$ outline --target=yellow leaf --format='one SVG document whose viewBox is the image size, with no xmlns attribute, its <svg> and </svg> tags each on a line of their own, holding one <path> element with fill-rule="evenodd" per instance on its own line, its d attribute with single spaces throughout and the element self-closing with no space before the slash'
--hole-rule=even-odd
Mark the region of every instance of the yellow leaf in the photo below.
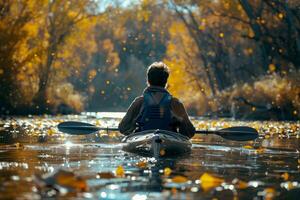
<svg viewBox="0 0 300 200">
<path fill-rule="evenodd" d="M 204 173 L 200 178 L 201 186 L 204 191 L 207 191 L 220 185 L 224 182 L 224 179 L 220 178 L 217 177 L 208 173 Z"/>
<path fill-rule="evenodd" d="M 172 172 L 172 170 L 168 167 L 167 166 L 164 170 L 164 174 L 165 176 L 169 176 Z"/>
<path fill-rule="evenodd" d="M 253 147 L 249 145 L 245 145 L 244 147 L 243 145 L 243 148 L 248 149 L 253 149 Z"/>
<path fill-rule="evenodd" d="M 118 166 L 115 172 L 116 174 L 116 176 L 120 177 L 124 177 L 125 174 L 124 169 L 121 165 L 119 166 Z"/>
<path fill-rule="evenodd" d="M 275 64 L 269 64 L 269 70 L 270 72 L 274 72 L 276 69 L 276 68 Z"/>
<path fill-rule="evenodd" d="M 175 176 L 172 178 L 172 182 L 177 183 L 184 183 L 188 181 L 188 179 L 186 177 L 178 175 L 179 176 Z"/>
<path fill-rule="evenodd" d="M 265 148 L 259 147 L 261 148 L 256 149 L 255 152 L 255 153 L 260 154 L 265 152 Z"/>
</svg>

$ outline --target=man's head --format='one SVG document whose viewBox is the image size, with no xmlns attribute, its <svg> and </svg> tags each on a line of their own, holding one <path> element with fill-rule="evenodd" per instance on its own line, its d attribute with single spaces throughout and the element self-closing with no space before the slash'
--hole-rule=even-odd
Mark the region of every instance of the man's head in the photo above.
<svg viewBox="0 0 300 200">
<path fill-rule="evenodd" d="M 164 87 L 166 86 L 169 75 L 169 69 L 167 65 L 162 62 L 155 62 L 149 66 L 147 72 L 147 76 L 148 82 L 150 85 L 151 86 L 157 86 Z"/>
</svg>

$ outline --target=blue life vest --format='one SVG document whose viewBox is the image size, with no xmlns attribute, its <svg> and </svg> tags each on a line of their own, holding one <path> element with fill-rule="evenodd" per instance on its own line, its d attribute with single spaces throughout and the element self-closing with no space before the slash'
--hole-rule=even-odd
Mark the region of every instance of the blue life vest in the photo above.
<svg viewBox="0 0 300 200">
<path fill-rule="evenodd" d="M 172 130 L 171 125 L 171 101 L 172 97 L 166 90 L 158 89 L 148 89 L 144 92 L 143 97 L 144 97 L 142 111 L 137 119 L 137 123 L 138 131 L 150 130 L 153 129 Z M 156 102 L 154 96 L 154 92 L 161 92 L 164 94 L 159 102 Z"/>
</svg>

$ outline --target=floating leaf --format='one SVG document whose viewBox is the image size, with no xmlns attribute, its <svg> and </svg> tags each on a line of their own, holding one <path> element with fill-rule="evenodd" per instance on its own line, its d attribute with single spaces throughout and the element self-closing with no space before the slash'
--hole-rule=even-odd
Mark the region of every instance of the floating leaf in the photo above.
<svg viewBox="0 0 300 200">
<path fill-rule="evenodd" d="M 290 190 L 296 188 L 300 186 L 298 182 L 294 182 L 289 181 L 285 182 L 284 182 L 280 184 L 280 186 L 288 190 Z"/>
<path fill-rule="evenodd" d="M 207 191 L 220 185 L 224 182 L 224 179 L 220 178 L 217 177 L 208 173 L 204 173 L 200 178 L 201 186 L 204 191 Z"/>
<path fill-rule="evenodd" d="M 81 177 L 76 175 L 71 171 L 61 169 L 51 174 L 43 176 L 44 177 L 37 176 L 35 177 L 35 181 L 38 187 L 41 188 L 46 186 L 56 188 L 57 186 L 66 188 L 69 191 L 75 191 L 80 192 L 87 191 L 88 187 L 85 179 Z"/>
<path fill-rule="evenodd" d="M 272 200 L 275 196 L 276 194 L 276 190 L 273 188 L 265 188 L 263 191 L 259 192 L 258 193 L 259 196 L 263 196 L 264 198 L 264 199 L 268 200 Z"/>
<path fill-rule="evenodd" d="M 265 148 L 261 147 L 257 149 L 256 148 L 255 153 L 260 154 L 265 152 Z"/>
<path fill-rule="evenodd" d="M 282 174 L 281 177 L 282 178 L 286 181 L 289 179 L 289 174 L 286 172 Z"/>
<path fill-rule="evenodd" d="M 172 172 L 172 170 L 168 167 L 167 166 L 164 170 L 164 174 L 165 176 L 169 176 Z"/>
<path fill-rule="evenodd" d="M 148 164 L 147 163 L 145 160 L 141 160 L 143 161 L 140 161 L 137 163 L 136 164 L 137 167 L 142 168 L 146 168 Z"/>
<path fill-rule="evenodd" d="M 270 64 L 269 65 L 269 70 L 270 72 L 274 72 L 276 69 L 276 65 L 272 63 Z"/>
<path fill-rule="evenodd" d="M 125 173 L 124 169 L 121 165 L 119 166 L 118 166 L 115 172 L 117 177 L 124 177 Z"/>
<path fill-rule="evenodd" d="M 236 188 L 241 189 L 245 189 L 249 186 L 247 182 L 240 180 L 236 178 L 236 180 L 235 178 L 232 182 L 235 186 Z"/>
<path fill-rule="evenodd" d="M 172 182 L 177 183 L 184 183 L 188 181 L 188 179 L 187 178 L 183 176 L 177 175 L 178 176 L 174 176 L 172 179 Z"/>
<path fill-rule="evenodd" d="M 160 152 L 160 156 L 164 156 L 166 153 L 164 149 L 161 149 Z"/>
<path fill-rule="evenodd" d="M 99 171 L 98 176 L 100 176 L 100 178 L 107 179 L 116 178 L 116 176 L 111 172 L 100 172 Z"/>
</svg>

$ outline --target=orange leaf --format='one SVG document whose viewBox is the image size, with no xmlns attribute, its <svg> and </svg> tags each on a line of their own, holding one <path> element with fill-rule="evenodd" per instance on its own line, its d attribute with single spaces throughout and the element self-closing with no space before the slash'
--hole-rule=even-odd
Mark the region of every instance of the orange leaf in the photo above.
<svg viewBox="0 0 300 200">
<path fill-rule="evenodd" d="M 282 174 L 281 176 L 286 182 L 289 178 L 289 174 L 286 172 Z"/>
<path fill-rule="evenodd" d="M 99 178 L 108 179 L 115 178 L 116 177 L 113 173 L 109 172 L 101 172 L 97 174 L 101 177 Z"/>
<path fill-rule="evenodd" d="M 143 161 L 138 161 L 140 162 L 136 163 L 136 166 L 140 168 L 146 168 L 147 167 L 147 163 L 144 159 Z"/>
<path fill-rule="evenodd" d="M 175 176 L 172 178 L 172 182 L 177 183 L 184 183 L 188 181 L 188 179 L 186 177 L 178 175 L 179 176 Z"/>
<path fill-rule="evenodd" d="M 220 185 L 224 182 L 224 179 L 220 178 L 219 178 L 208 173 L 204 173 L 200 178 L 201 186 L 204 191 L 207 191 Z"/>
</svg>

